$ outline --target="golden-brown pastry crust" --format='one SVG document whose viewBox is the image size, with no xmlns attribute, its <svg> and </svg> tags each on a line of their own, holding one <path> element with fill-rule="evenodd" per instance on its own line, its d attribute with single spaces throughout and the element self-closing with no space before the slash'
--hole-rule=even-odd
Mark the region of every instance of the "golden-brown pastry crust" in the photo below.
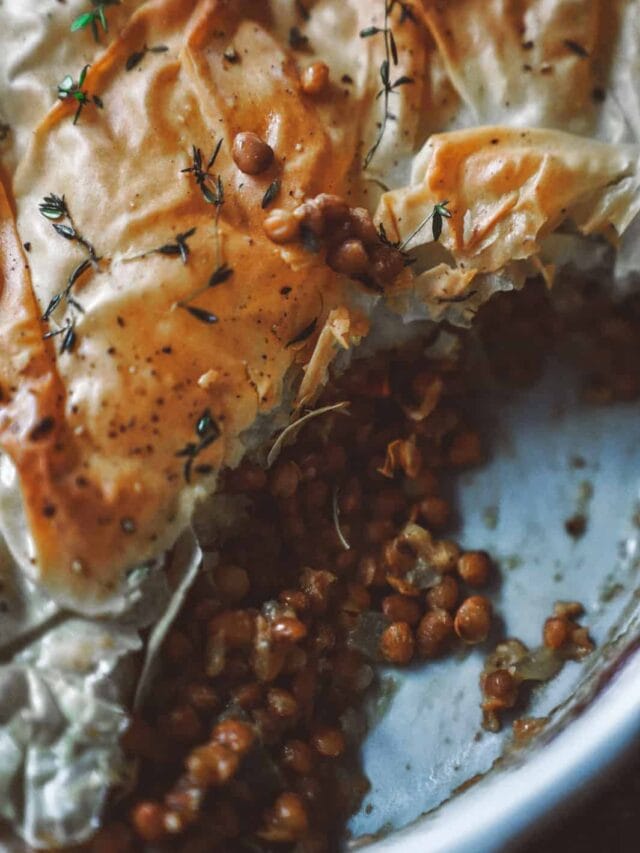
<svg viewBox="0 0 640 853">
<path fill-rule="evenodd" d="M 39 386 L 36 406 L 19 408 L 2 403 L 4 422 L 25 436 L 45 417 L 54 417 L 55 429 L 39 445 L 39 466 L 4 434 L 3 447 L 17 466 L 42 583 L 60 598 L 90 608 L 109 598 L 126 567 L 150 558 L 171 544 L 191 515 L 194 502 L 214 485 L 215 475 L 194 471 L 191 484 L 185 481 L 180 450 L 194 441 L 197 419 L 209 408 L 222 434 L 196 461 L 214 470 L 237 463 L 245 450 L 241 437 L 259 413 L 271 411 L 281 403 L 284 377 L 308 360 L 329 313 L 346 304 L 352 284 L 334 273 L 316 256 L 299 247 L 283 252 L 262 234 L 262 197 L 276 176 L 283 183 L 279 196 L 292 206 L 322 188 L 349 195 L 349 171 L 359 145 L 359 114 L 373 95 L 364 80 L 358 97 L 316 101 L 300 97 L 296 58 L 272 38 L 263 2 L 158 0 L 143 7 L 87 75 L 85 88 L 103 98 L 105 110 L 85 109 L 76 127 L 71 122 L 74 105 L 57 104 L 36 129 L 31 149 L 15 179 L 21 237 L 31 243 L 30 265 L 37 306 L 29 292 L 29 278 L 7 280 L 5 299 L 19 300 L 29 293 L 31 332 L 39 350 L 48 352 L 46 394 Z M 76 242 L 62 240 L 38 211 L 38 202 L 51 191 L 64 196 L 77 229 L 97 247 L 99 270 L 89 269 L 73 290 L 85 313 L 77 314 L 75 351 L 69 353 L 42 343 L 40 316 L 84 254 Z M 254 179 L 238 171 L 229 155 L 233 138 L 238 130 L 253 130 L 270 142 L 277 156 L 273 168 Z M 219 221 L 187 169 L 194 144 L 208 157 L 221 136 L 224 141 L 213 171 L 221 176 L 225 197 Z M 204 324 L 176 305 L 204 284 L 221 262 L 233 269 L 231 277 L 201 294 L 192 304 L 217 316 L 217 324 Z M 188 263 L 158 253 L 132 261 L 193 227 Z M 123 71 L 128 56 L 145 44 L 165 44 L 170 48 L 129 73 Z M 4 360 L 5 382 L 22 386 L 23 378 Z M 288 344 L 316 320 L 317 332 L 295 347 Z M 241 59 L 230 64 L 222 54 L 231 42 Z M 351 14 L 354 38 L 361 21 Z M 63 323 L 64 305 L 52 318 Z M 49 458 L 58 444 L 56 467 Z M 304 396 L 314 393 L 308 381 Z"/>
<path fill-rule="evenodd" d="M 461 98 L 473 110 L 477 124 L 502 123 L 510 113 L 520 125 L 527 126 L 543 125 L 586 135 L 593 131 L 607 84 L 607 72 L 619 22 L 619 4 L 608 0 L 570 0 L 511 2 L 500 0 L 422 0 L 420 7 L 445 63 L 448 75 Z"/>
<path fill-rule="evenodd" d="M 309 40 L 302 50 L 290 41 L 290 28 L 299 24 L 293 4 L 255 0 L 154 0 L 143 4 L 88 71 L 84 89 L 103 100 L 103 110 L 89 102 L 74 126 L 75 103 L 58 103 L 40 122 L 14 180 L 18 233 L 5 199 L 2 206 L 3 332 L 9 348 L 0 356 L 0 445 L 17 469 L 34 556 L 34 574 L 57 599 L 88 612 L 107 607 L 127 568 L 162 553 L 189 522 L 196 502 L 215 488 L 217 470 L 238 463 L 262 426 L 264 434 L 314 397 L 335 354 L 363 338 L 376 301 L 384 298 L 400 314 L 413 301 L 410 317 L 441 316 L 447 299 L 475 293 L 476 303 L 487 299 L 495 285 L 476 281 L 519 259 L 535 259 L 542 238 L 568 217 L 585 233 L 620 233 L 638 210 L 637 149 L 602 145 L 545 129 L 483 128 L 436 135 L 411 162 L 425 137 L 453 120 L 461 100 L 472 106 L 463 59 L 478 25 L 479 3 L 415 3 L 416 21 L 392 21 L 399 58 L 393 73 L 411 78 L 390 97 L 393 113 L 366 175 L 361 166 L 379 132 L 383 99 L 378 99 L 385 40 L 360 37 L 361 29 L 384 24 L 383 5 L 364 0 L 318 0 L 305 30 Z M 445 199 L 452 214 L 440 238 L 451 257 L 415 279 L 407 271 L 383 295 L 335 273 L 326 264 L 323 250 L 313 253 L 298 243 L 277 246 L 264 235 L 262 199 L 275 180 L 280 182 L 276 205 L 290 211 L 307 198 L 329 191 L 372 210 L 379 191 L 371 180 L 377 174 L 402 189 L 384 195 L 378 213 L 391 239 L 404 239 Z M 581 105 L 592 82 L 570 40 L 597 54 L 600 3 L 569 32 L 566 14 L 559 23 L 545 23 L 542 6 L 525 4 L 545 36 L 539 48 L 547 58 L 550 32 L 556 25 L 566 51 L 558 68 L 565 100 L 579 86 Z M 40 319 L 87 252 L 77 241 L 63 239 L 37 210 L 42 199 L 52 193 L 64 196 L 74 223 L 100 256 L 72 287 L 82 311 L 62 301 L 45 324 Z M 239 171 L 231 156 L 233 137 L 242 130 L 259 134 L 276 152 L 273 164 L 254 177 Z M 211 173 L 224 189 L 224 204 L 218 209 L 206 200 L 190 167 L 195 147 L 205 163 L 222 139 Z M 518 19 L 508 14 L 494 35 L 502 45 L 509 87 L 521 92 L 512 76 Z M 314 59 L 327 59 L 331 72 L 327 93 L 304 94 L 299 74 Z M 184 450 L 198 446 L 197 423 L 207 412 L 220 432 L 185 472 Z M 73 314 L 76 324 L 73 352 L 60 352 L 60 337 L 44 342 L 43 333 L 63 327 Z M 155 251 L 191 229 L 187 261 Z M 127 59 L 145 45 L 168 47 L 126 70 Z M 187 303 L 217 320 L 204 323 L 183 308 Z M 213 272 L 225 263 L 231 272 L 207 287 Z M 31 244 L 27 271 L 20 242 Z M 543 101 L 556 89 L 545 81 Z"/>
<path fill-rule="evenodd" d="M 584 234 L 601 234 L 612 238 L 624 232 L 640 208 L 637 146 L 614 146 L 552 130 L 510 128 L 502 126 L 477 128 L 433 136 L 426 145 L 414 169 L 414 184 L 384 195 L 379 214 L 389 234 L 398 239 L 406 239 L 417 230 L 434 205 L 446 198 L 451 217 L 440 241 L 450 252 L 460 271 L 488 273 L 503 269 L 510 261 L 528 259 L 539 252 L 542 240 L 564 222 L 569 222 Z M 429 229 L 424 227 L 409 244 L 421 244 L 431 239 Z"/>
</svg>

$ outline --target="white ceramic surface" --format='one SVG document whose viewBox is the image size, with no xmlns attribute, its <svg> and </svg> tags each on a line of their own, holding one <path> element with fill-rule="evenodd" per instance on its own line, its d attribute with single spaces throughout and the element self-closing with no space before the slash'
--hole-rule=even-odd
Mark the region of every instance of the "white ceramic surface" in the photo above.
<svg viewBox="0 0 640 853">
<path fill-rule="evenodd" d="M 367 851 L 481 852 L 499 849 L 593 779 L 640 733 L 640 658 L 632 656 L 607 688 L 601 688 L 606 673 L 640 635 L 635 604 L 639 559 L 638 529 L 633 519 L 640 493 L 640 404 L 596 408 L 579 403 L 578 383 L 566 364 L 554 363 L 536 387 L 518 393 L 497 391 L 478 399 L 475 414 L 482 424 L 493 456 L 487 466 L 459 477 L 452 488 L 464 524 L 459 537 L 465 546 L 487 548 L 501 563 L 501 580 L 490 593 L 508 634 L 532 645 L 540 644 L 541 627 L 556 600 L 580 600 L 586 607 L 585 621 L 599 647 L 584 664 L 569 663 L 557 679 L 533 692 L 526 715 L 552 717 L 545 734 L 533 746 L 487 774 L 510 738 L 509 725 L 499 736 L 481 732 L 478 678 L 487 648 L 475 649 L 457 658 L 415 668 L 406 674 L 384 673 L 382 677 L 396 681 L 383 710 L 371 708 L 373 727 L 363 749 L 363 763 L 373 787 L 350 826 L 354 837 L 376 835 Z M 578 510 L 585 513 L 589 525 L 583 538 L 571 538 L 563 523 Z M 453 790 L 477 774 L 486 774 L 475 786 L 449 800 Z"/>
</svg>

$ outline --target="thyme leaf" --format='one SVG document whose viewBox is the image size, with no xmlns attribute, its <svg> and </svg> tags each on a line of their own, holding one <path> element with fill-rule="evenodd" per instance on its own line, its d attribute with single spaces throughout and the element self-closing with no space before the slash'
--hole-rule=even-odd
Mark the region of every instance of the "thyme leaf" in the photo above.
<svg viewBox="0 0 640 853">
<path fill-rule="evenodd" d="M 42 317 L 42 321 L 48 321 L 62 300 L 62 294 L 58 293 L 53 296 L 48 305 Z"/>
<path fill-rule="evenodd" d="M 295 50 L 305 50 L 309 48 L 309 38 L 301 32 L 300 28 L 296 26 L 292 26 L 289 31 L 289 45 Z"/>
<path fill-rule="evenodd" d="M 47 332 L 43 337 L 45 339 L 49 339 L 58 336 L 62 336 L 62 342 L 59 350 L 61 354 L 67 352 L 71 353 L 74 349 L 77 339 L 75 331 L 75 321 L 72 319 L 67 319 L 64 326 L 55 330 Z"/>
<path fill-rule="evenodd" d="M 48 321 L 59 305 L 64 301 L 66 301 L 82 313 L 84 313 L 82 306 L 71 296 L 71 292 L 74 286 L 87 269 L 91 267 L 92 263 L 90 259 L 85 259 L 73 270 L 68 279 L 67 284 L 63 290 L 53 296 L 48 305 L 42 317 L 43 321 Z"/>
<path fill-rule="evenodd" d="M 188 312 L 192 316 L 199 321 L 209 325 L 217 323 L 219 319 L 215 314 L 204 309 L 201 309 L 197 307 L 185 304 L 180 304 L 179 306 Z"/>
<path fill-rule="evenodd" d="M 207 165 L 207 170 L 211 169 L 213 165 L 214 165 L 222 145 L 223 140 L 221 137 L 215 147 L 211 157 Z"/>
<path fill-rule="evenodd" d="M 73 120 L 73 124 L 76 124 L 85 106 L 92 103 L 99 108 L 103 108 L 103 101 L 96 95 L 90 96 L 83 88 L 87 72 L 91 65 L 85 65 L 81 71 L 77 82 L 74 81 L 72 76 L 68 74 L 63 79 L 57 86 L 57 96 L 62 101 L 71 101 L 78 104 Z"/>
<path fill-rule="evenodd" d="M 435 204 L 430 214 L 424 218 L 414 231 L 398 245 L 399 250 L 404 251 L 409 243 L 419 234 L 430 220 L 432 223 L 432 235 L 435 242 L 439 240 L 442 232 L 444 220 L 451 218 L 452 214 L 447 207 L 450 201 L 446 200 Z"/>
<path fill-rule="evenodd" d="M 42 215 L 51 220 L 57 220 L 68 216 L 68 209 L 66 204 L 64 195 L 61 197 L 54 194 L 50 194 L 43 199 L 39 206 L 39 210 Z"/>
<path fill-rule="evenodd" d="M 187 240 L 195 234 L 197 229 L 194 227 L 183 233 L 176 235 L 176 242 L 164 244 L 158 248 L 138 257 L 143 257 L 153 253 L 174 256 L 180 256 L 185 265 L 190 254 L 190 249 L 188 245 Z"/>
<path fill-rule="evenodd" d="M 87 258 L 78 265 L 73 271 L 70 275 L 68 281 L 67 285 L 67 289 L 70 290 L 83 274 L 84 272 L 92 266 L 91 260 Z"/>
<path fill-rule="evenodd" d="M 75 346 L 77 338 L 74 327 L 74 322 L 71 320 L 62 338 L 62 342 L 59 353 L 72 352 Z"/>
<path fill-rule="evenodd" d="M 275 179 L 269 186 L 266 191 L 263 197 L 261 204 L 262 209 L 266 209 L 275 199 L 278 195 L 280 191 L 281 187 L 281 182 L 279 179 Z"/>
<path fill-rule="evenodd" d="M 104 33 L 108 33 L 108 22 L 106 17 L 105 8 L 111 6 L 120 5 L 120 0 L 91 0 L 91 4 L 94 8 L 90 11 L 82 13 L 73 20 L 70 27 L 71 32 L 79 31 L 90 27 L 95 41 L 99 43 L 99 37 L 98 24 L 100 24 Z"/>
<path fill-rule="evenodd" d="M 128 72 L 134 69 L 142 60 L 146 54 L 146 49 L 142 49 L 144 50 L 133 52 L 127 59 L 125 65 L 125 70 Z"/>
<path fill-rule="evenodd" d="M 208 287 L 213 287 L 225 282 L 234 274 L 234 270 L 225 263 L 216 268 L 209 280 Z"/>
<path fill-rule="evenodd" d="M 210 410 L 208 408 L 200 417 L 196 425 L 196 432 L 198 436 L 202 438 L 208 434 L 212 427 L 213 421 Z"/>
<path fill-rule="evenodd" d="M 71 33 L 85 28 L 93 21 L 94 17 L 94 13 L 92 12 L 83 13 L 75 18 L 70 27 Z"/>
<path fill-rule="evenodd" d="M 404 75 L 394 81 L 391 88 L 396 89 L 401 86 L 415 83 L 414 82 L 414 79 L 408 76 Z"/>
<path fill-rule="evenodd" d="M 397 48 L 394 36 L 392 30 L 389 30 L 389 43 L 393 64 L 397 67 L 399 60 Z"/>
<path fill-rule="evenodd" d="M 150 47 L 145 44 L 142 49 L 131 54 L 127 59 L 125 65 L 125 70 L 128 72 L 137 67 L 148 53 L 160 54 L 168 51 L 169 47 L 165 45 L 159 45 Z"/>
</svg>

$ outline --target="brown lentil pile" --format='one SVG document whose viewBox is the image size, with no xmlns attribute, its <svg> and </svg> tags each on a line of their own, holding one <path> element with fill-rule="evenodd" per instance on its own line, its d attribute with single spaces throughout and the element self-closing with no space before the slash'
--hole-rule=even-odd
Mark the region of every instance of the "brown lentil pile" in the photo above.
<svg viewBox="0 0 640 853">
<path fill-rule="evenodd" d="M 124 738 L 124 749 L 140 763 L 135 791 L 114 809 L 114 818 L 93 842 L 92 853 L 128 853 L 144 849 L 190 853 L 253 850 L 319 853 L 336 849 L 346 821 L 368 789 L 357 763 L 357 750 L 366 728 L 359 710 L 375 678 L 374 664 L 422 665 L 451 651 L 492 639 L 490 588 L 496 572 L 488 553 L 463 549 L 446 535 L 455 522 L 455 511 L 442 492 L 443 475 L 483 462 L 480 437 L 464 419 L 461 403 L 475 381 L 461 357 L 429 361 L 419 349 L 409 349 L 355 365 L 332 384 L 318 406 L 350 400 L 349 412 L 331 412 L 308 422 L 268 471 L 250 462 L 227 474 L 222 490 L 248 498 L 247 516 L 237 534 L 223 543 L 215 568 L 201 575 L 164 646 L 164 674 L 143 713 L 134 720 Z M 499 730 L 503 713 L 521 704 L 523 683 L 551 679 L 568 659 L 580 659 L 594 648 L 585 628 L 579 624 L 580 604 L 559 604 L 544 626 L 542 647 L 531 651 L 517 640 L 505 640 L 488 658 L 481 679 L 485 728 Z M 496 298 L 477 320 L 495 374 L 517 384 L 527 384 L 537 377 L 563 320 L 552 312 L 544 288 L 533 284 L 520 294 Z M 371 276 L 373 233 L 341 200 L 321 198 L 307 202 L 294 214 L 274 210 L 268 217 L 293 240 L 307 227 L 315 227 L 334 263 L 358 277 L 363 246 Z M 544 721 L 522 717 L 513 723 L 516 737 L 523 741 L 543 728 Z M 602 322 L 602 304 L 597 298 L 584 323 Z"/>
<path fill-rule="evenodd" d="M 335 850 L 347 817 L 356 809 L 368 787 L 357 766 L 357 748 L 364 733 L 362 699 L 374 680 L 374 663 L 403 666 L 436 658 L 457 647 L 485 642 L 491 627 L 491 603 L 482 593 L 495 571 L 486 553 L 466 550 L 443 536 L 455 515 L 440 488 L 443 472 L 482 462 L 480 442 L 458 411 L 457 400 L 466 392 L 462 361 L 428 362 L 417 349 L 404 352 L 356 365 L 333 385 L 319 405 L 349 399 L 349 415 L 333 412 L 308 422 L 268 472 L 249 462 L 226 476 L 224 491 L 247 496 L 251 506 L 239 532 L 223 544 L 216 567 L 200 577 L 162 650 L 165 673 L 142 715 L 134 720 L 124 738 L 125 750 L 140 761 L 135 793 L 117 809 L 120 818 L 100 834 L 93 847 L 123 853 L 150 844 L 154 850 L 211 851 L 294 849 L 302 853 Z"/>
</svg>

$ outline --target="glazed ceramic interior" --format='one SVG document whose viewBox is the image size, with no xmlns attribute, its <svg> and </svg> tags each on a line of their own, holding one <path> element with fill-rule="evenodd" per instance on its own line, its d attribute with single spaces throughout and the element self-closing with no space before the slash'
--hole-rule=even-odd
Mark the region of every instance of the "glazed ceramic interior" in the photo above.
<svg viewBox="0 0 640 853">
<path fill-rule="evenodd" d="M 581 600 L 587 611 L 584 619 L 597 643 L 597 651 L 582 664 L 569 663 L 557 678 L 532 693 L 526 715 L 551 718 L 544 733 L 528 750 L 510 753 L 510 720 L 498 736 L 481 731 L 478 678 L 487 649 L 473 649 L 456 658 L 416 668 L 404 674 L 383 672 L 384 693 L 370 705 L 371 731 L 363 750 L 363 764 L 373 787 L 350 825 L 354 845 L 397 850 L 458 850 L 461 837 L 459 822 L 462 817 L 474 851 L 494 849 L 505 841 L 509 795 L 516 794 L 522 799 L 512 832 L 545 810 L 543 793 L 518 773 L 501 797 L 495 797 L 496 778 L 529 764 L 580 725 L 582 731 L 572 753 L 553 768 L 559 780 L 559 796 L 566 796 L 621 747 L 623 735 L 640 727 L 640 671 L 622 676 L 628 681 L 618 700 L 601 694 L 609 672 L 638 635 L 637 577 L 640 558 L 637 519 L 640 479 L 640 403 L 595 407 L 580 402 L 577 378 L 565 364 L 553 362 L 538 385 L 523 392 L 496 391 L 483 395 L 473 404 L 492 454 L 488 465 L 457 478 L 452 493 L 463 520 L 459 541 L 489 550 L 500 563 L 500 579 L 491 593 L 506 634 L 539 645 L 542 624 L 556 600 Z M 485 829 L 474 834 L 472 813 L 465 802 L 480 801 L 487 795 L 497 831 L 482 808 L 474 816 Z M 567 534 L 564 522 L 578 511 L 587 517 L 586 534 L 576 539 Z M 607 751 L 598 757 L 596 748 L 607 722 L 617 720 Z M 488 773 L 469 790 L 433 814 L 460 787 L 473 778 Z M 605 700 L 616 706 L 592 721 L 589 713 Z M 591 738 L 593 749 L 576 770 L 574 759 Z M 506 760 L 487 773 L 506 750 Z"/>
</svg>

